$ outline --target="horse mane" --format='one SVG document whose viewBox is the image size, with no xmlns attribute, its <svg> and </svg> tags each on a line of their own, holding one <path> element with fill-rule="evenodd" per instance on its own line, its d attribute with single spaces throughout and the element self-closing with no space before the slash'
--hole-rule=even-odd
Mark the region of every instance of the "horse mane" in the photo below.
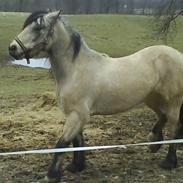
<svg viewBox="0 0 183 183">
<path fill-rule="evenodd" d="M 63 20 L 63 23 L 66 29 L 70 32 L 71 36 L 71 42 L 73 45 L 73 49 L 74 51 L 73 56 L 73 60 L 77 57 L 80 51 L 80 50 L 82 43 L 81 37 L 79 33 L 74 30 L 69 24 L 64 21 L 66 20 Z M 25 21 L 23 26 L 23 30 L 24 29 L 29 25 L 35 21 L 39 18 L 44 16 L 45 15 L 49 13 L 49 11 L 45 10 L 41 10 L 34 12 L 29 16 L 28 17 Z"/>
<path fill-rule="evenodd" d="M 62 22 L 64 25 L 64 26 L 71 36 L 71 42 L 73 45 L 73 52 L 74 50 L 73 56 L 73 60 L 75 60 L 75 59 L 78 55 L 80 51 L 82 43 L 83 43 L 82 39 L 79 33 L 66 21 L 64 20 L 66 19 L 62 18 Z"/>
<path fill-rule="evenodd" d="M 29 16 L 27 18 L 24 23 L 23 28 L 24 29 L 29 25 L 39 18 L 45 16 L 43 15 L 50 13 L 46 10 L 40 10 L 35 12 L 34 12 Z"/>
<path fill-rule="evenodd" d="M 73 55 L 73 60 L 75 60 L 75 59 L 78 55 L 80 51 L 82 42 L 81 41 L 81 37 L 79 33 L 77 32 L 73 32 L 71 39 L 71 40 L 73 43 L 74 54 Z"/>
</svg>

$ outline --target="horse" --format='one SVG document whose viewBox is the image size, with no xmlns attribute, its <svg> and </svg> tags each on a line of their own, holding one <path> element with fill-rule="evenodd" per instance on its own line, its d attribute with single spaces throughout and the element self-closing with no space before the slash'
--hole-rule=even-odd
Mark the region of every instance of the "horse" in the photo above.
<svg viewBox="0 0 183 183">
<path fill-rule="evenodd" d="M 84 146 L 83 128 L 85 124 L 89 123 L 91 115 L 109 115 L 124 112 L 142 103 L 146 104 L 150 108 L 157 114 L 158 119 L 154 126 L 151 130 L 149 136 L 149 141 L 159 141 L 163 140 L 163 129 L 166 123 L 172 124 L 171 133 L 171 139 L 183 138 L 183 84 L 182 80 L 183 76 L 183 54 L 173 48 L 162 45 L 157 45 L 148 47 L 128 56 L 117 58 L 113 58 L 105 54 L 100 53 L 90 48 L 79 33 L 66 21 L 60 11 L 54 12 L 38 11 L 31 14 L 26 20 L 20 33 L 11 43 L 9 47 L 9 54 L 16 59 L 26 58 L 29 63 L 29 58 L 37 57 L 41 54 L 49 58 L 53 74 L 56 81 L 57 90 L 56 93 L 59 108 L 65 113 L 66 119 L 62 134 L 56 145 L 56 148 L 64 148 L 68 146 L 72 143 L 74 147 Z M 56 153 L 49 167 L 46 177 L 47 182 L 58 182 L 62 176 L 60 169 L 62 164 L 60 160 L 61 154 Z M 176 144 L 171 144 L 165 159 L 161 160 L 160 167 L 167 169 L 171 169 L 177 166 Z M 74 152 L 72 161 L 68 168 L 71 172 L 81 172 L 85 167 L 85 157 L 84 150 L 80 152 Z M 150 145 L 151 152 L 156 152 L 160 149 L 160 145 Z"/>
</svg>

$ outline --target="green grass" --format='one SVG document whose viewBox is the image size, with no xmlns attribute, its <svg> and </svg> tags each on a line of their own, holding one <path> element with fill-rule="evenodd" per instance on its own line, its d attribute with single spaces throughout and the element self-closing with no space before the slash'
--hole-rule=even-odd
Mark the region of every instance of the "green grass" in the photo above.
<svg viewBox="0 0 183 183">
<path fill-rule="evenodd" d="M 49 72 L 47 70 L 43 69 L 32 69 L 24 67 L 16 66 L 12 67 L 0 67 L 0 98 L 18 97 L 27 96 L 31 94 L 40 94 L 49 91 L 54 91 L 55 89 L 53 78 Z"/>
<path fill-rule="evenodd" d="M 8 47 L 11 41 L 20 31 L 26 16 L 27 16 L 27 14 L 19 13 L 0 13 L 0 62 L 3 62 L 9 59 L 8 51 Z"/>
<path fill-rule="evenodd" d="M 152 26 L 153 18 L 144 16 L 116 15 L 78 15 L 74 16 L 66 16 L 66 19 L 72 24 L 75 29 L 79 31 L 86 41 L 90 47 L 94 49 L 108 54 L 114 57 L 125 56 L 150 45 L 163 44 L 161 40 L 158 40 L 153 37 L 152 30 Z M 26 95 L 37 93 L 41 93 L 47 91 L 54 90 L 54 83 L 51 79 L 47 71 L 40 69 L 16 68 L 4 67 L 0 69 L 0 97 L 2 96 L 6 97 L 11 96 L 17 96 Z M 0 13 L 0 63 L 5 62 L 11 58 L 8 55 L 8 46 L 12 40 L 21 30 L 24 21 L 28 14 L 18 13 Z M 173 41 L 169 42 L 169 45 L 183 52 L 183 30 L 182 32 L 183 24 L 183 16 L 177 20 L 177 33 L 174 37 Z"/>
<path fill-rule="evenodd" d="M 89 45 L 91 47 L 99 51 L 107 53 L 113 57 L 117 57 L 121 56 L 128 55 L 136 51 L 148 46 L 160 44 L 163 44 L 162 40 L 157 40 L 152 30 L 153 28 L 153 21 L 154 21 L 153 17 L 142 16 L 122 15 L 80 15 L 76 16 L 72 16 L 68 17 L 70 21 L 83 36 Z M 183 24 L 183 17 L 178 19 L 177 28 L 177 34 L 175 35 L 173 40 L 169 40 L 169 45 L 183 52 L 183 30 L 182 32 Z"/>
<path fill-rule="evenodd" d="M 95 15 L 93 16 L 75 16 L 69 17 L 69 19 L 75 27 L 76 27 L 86 40 L 88 42 L 89 46 L 101 52 L 104 52 L 114 57 L 117 57 L 127 55 L 147 46 L 158 43 L 150 39 L 150 33 L 148 36 L 148 30 L 149 18 L 142 16 L 117 15 Z"/>
</svg>

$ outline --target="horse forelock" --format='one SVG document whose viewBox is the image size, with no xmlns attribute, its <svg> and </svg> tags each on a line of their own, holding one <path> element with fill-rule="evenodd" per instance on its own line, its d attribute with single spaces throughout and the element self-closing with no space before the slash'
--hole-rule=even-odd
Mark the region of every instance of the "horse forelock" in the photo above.
<svg viewBox="0 0 183 183">
<path fill-rule="evenodd" d="M 28 17 L 25 21 L 23 26 L 23 30 L 24 29 L 29 25 L 35 21 L 39 18 L 44 16 L 45 15 L 49 13 L 47 10 L 42 10 L 34 12 L 29 16 Z"/>
</svg>

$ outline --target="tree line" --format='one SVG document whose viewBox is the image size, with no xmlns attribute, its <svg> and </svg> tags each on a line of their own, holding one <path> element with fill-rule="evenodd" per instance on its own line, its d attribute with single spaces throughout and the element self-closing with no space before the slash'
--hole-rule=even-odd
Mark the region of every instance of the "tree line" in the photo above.
<svg viewBox="0 0 183 183">
<path fill-rule="evenodd" d="M 62 9 L 65 14 L 80 14 L 101 13 L 115 13 L 146 14 L 152 14 L 152 12 L 156 11 L 158 7 L 159 7 L 164 4 L 170 0 L 0 0 L 0 11 L 27 12 L 31 12 L 42 9 L 48 9 L 55 10 Z"/>
</svg>

